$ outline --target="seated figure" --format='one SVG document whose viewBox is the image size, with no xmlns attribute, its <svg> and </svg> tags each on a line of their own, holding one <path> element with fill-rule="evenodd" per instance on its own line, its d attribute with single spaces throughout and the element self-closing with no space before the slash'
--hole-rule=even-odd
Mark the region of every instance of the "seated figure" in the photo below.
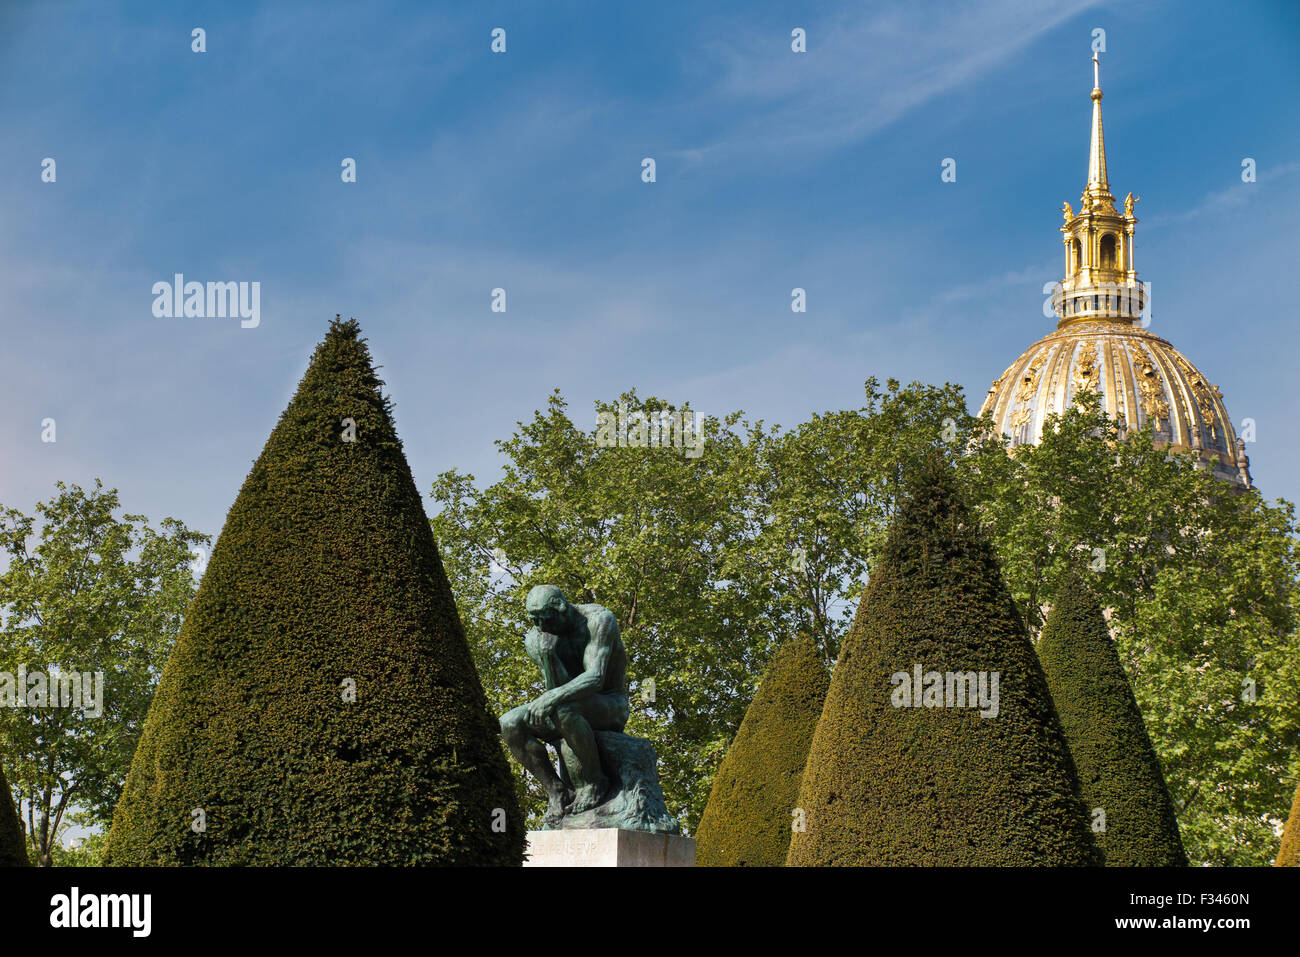
<svg viewBox="0 0 1300 957">
<path fill-rule="evenodd" d="M 610 783 L 602 767 L 595 731 L 622 732 L 630 714 L 626 688 L 626 655 L 615 616 L 600 604 L 570 604 L 558 587 L 540 584 L 529 592 L 525 606 L 533 625 L 524 638 L 525 650 L 542 674 L 546 690 L 533 701 L 513 709 L 500 718 L 501 733 L 514 758 L 540 781 L 548 794 L 548 807 L 542 826 L 555 827 L 565 815 L 576 815 L 598 806 L 609 797 Z M 553 767 L 545 746 L 556 745 L 561 757 L 561 774 Z"/>
</svg>

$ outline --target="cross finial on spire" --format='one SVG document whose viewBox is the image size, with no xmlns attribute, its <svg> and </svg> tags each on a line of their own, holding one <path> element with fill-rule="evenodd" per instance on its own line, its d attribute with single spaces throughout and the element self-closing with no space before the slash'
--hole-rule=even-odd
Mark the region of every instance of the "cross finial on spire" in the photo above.
<svg viewBox="0 0 1300 957">
<path fill-rule="evenodd" d="M 1094 50 L 1092 57 L 1094 68 L 1094 87 L 1091 92 L 1092 108 L 1091 138 L 1089 156 L 1089 168 L 1087 185 L 1084 192 L 1084 207 L 1099 205 L 1106 207 L 1113 203 L 1109 193 L 1105 147 L 1102 126 L 1101 106 L 1102 92 L 1099 86 L 1099 53 Z"/>
</svg>

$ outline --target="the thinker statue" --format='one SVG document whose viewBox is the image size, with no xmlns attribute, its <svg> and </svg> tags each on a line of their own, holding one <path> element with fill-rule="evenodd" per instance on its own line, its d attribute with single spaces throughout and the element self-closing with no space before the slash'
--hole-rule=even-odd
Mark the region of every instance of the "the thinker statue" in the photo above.
<svg viewBox="0 0 1300 957">
<path fill-rule="evenodd" d="M 622 732 L 630 715 L 626 686 L 626 655 L 615 616 L 600 604 L 570 604 L 558 587 L 540 584 L 528 592 L 525 609 L 533 625 L 524 638 L 525 651 L 542 672 L 546 690 L 533 701 L 508 711 L 500 720 L 501 732 L 512 755 L 542 783 L 548 795 L 548 808 L 542 825 L 555 827 L 565 815 L 576 815 L 597 807 L 609 797 L 610 783 L 603 769 L 595 731 Z M 561 754 L 561 773 L 556 773 L 545 745 L 554 744 Z"/>
</svg>

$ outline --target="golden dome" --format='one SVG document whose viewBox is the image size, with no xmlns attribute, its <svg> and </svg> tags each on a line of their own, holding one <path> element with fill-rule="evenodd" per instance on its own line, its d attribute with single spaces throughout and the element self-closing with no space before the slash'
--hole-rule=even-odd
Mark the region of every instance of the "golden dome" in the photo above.
<svg viewBox="0 0 1300 957">
<path fill-rule="evenodd" d="M 1218 478 L 1250 487 L 1248 468 L 1219 389 L 1167 341 L 1136 325 L 1103 320 L 1070 322 L 1032 345 L 991 385 L 980 414 L 991 413 L 996 426 L 1011 438 L 1012 446 L 1038 443 L 1047 415 L 1067 410 L 1081 390 L 1091 390 L 1100 396 L 1103 409 L 1126 428 L 1153 429 L 1156 441 L 1181 451 L 1195 450 Z"/>
<path fill-rule="evenodd" d="M 1050 305 L 1058 320 L 1057 330 L 1032 345 L 992 385 L 981 409 L 1017 445 L 1038 443 L 1047 415 L 1067 410 L 1081 389 L 1099 393 L 1102 407 L 1126 429 L 1154 430 L 1155 441 L 1181 451 L 1197 451 L 1202 464 L 1222 479 L 1250 489 L 1249 462 L 1235 433 L 1219 390 L 1169 342 L 1146 331 L 1149 308 L 1147 284 L 1138 280 L 1134 259 L 1135 203 L 1141 198 L 1129 193 L 1119 214 L 1110 191 L 1102 122 L 1098 56 L 1093 55 L 1094 79 L 1088 180 L 1077 212 L 1063 203 L 1064 224 L 1060 226 L 1065 249 L 1065 279 L 1055 284 Z"/>
</svg>

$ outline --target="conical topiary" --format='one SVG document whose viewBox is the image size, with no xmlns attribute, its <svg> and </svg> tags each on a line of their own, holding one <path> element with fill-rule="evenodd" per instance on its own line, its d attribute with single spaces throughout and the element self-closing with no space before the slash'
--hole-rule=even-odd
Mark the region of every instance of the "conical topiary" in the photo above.
<svg viewBox="0 0 1300 957">
<path fill-rule="evenodd" d="M 952 473 L 936 458 L 915 471 L 843 646 L 811 747 L 798 802 L 806 816 L 806 831 L 793 833 L 788 859 L 789 865 L 1085 865 L 1098 863 L 1072 762 L 1037 659 L 990 548 L 960 500 Z"/>
<path fill-rule="evenodd" d="M 696 863 L 702 866 L 784 866 L 790 840 L 798 792 L 809 748 L 829 684 L 829 674 L 813 639 L 802 637 L 787 642 L 776 651 L 715 778 L 696 836 Z"/>
<path fill-rule="evenodd" d="M 1086 809 L 1090 810 L 1095 838 L 1108 866 L 1188 866 L 1188 860 L 1180 838 L 1175 810 L 1157 757 L 1098 603 L 1079 577 L 1071 577 L 1058 592 L 1039 641 L 1038 655 L 1077 770 Z"/>
<path fill-rule="evenodd" d="M 109 833 L 106 864 L 519 865 L 526 836 L 512 781 L 424 510 L 358 324 L 335 320 L 234 503 L 160 681 Z"/>
<path fill-rule="evenodd" d="M 27 852 L 23 828 L 13 801 L 9 786 L 2 767 L 0 765 L 0 867 L 28 866 L 30 862 Z"/>
<path fill-rule="evenodd" d="M 1283 834 L 1281 847 L 1274 866 L 1300 866 L 1300 787 L 1298 787 Z"/>
</svg>

